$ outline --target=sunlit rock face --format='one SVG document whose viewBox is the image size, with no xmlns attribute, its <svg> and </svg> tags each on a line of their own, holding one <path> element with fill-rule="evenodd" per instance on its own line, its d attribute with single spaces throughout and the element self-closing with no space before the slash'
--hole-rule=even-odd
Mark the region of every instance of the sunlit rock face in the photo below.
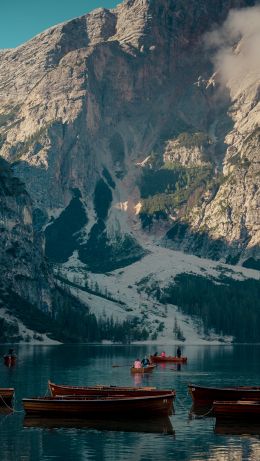
<svg viewBox="0 0 260 461">
<path fill-rule="evenodd" d="M 138 241 L 141 233 L 148 231 L 161 239 L 167 233 L 166 244 L 209 257 L 242 261 L 252 258 L 257 262 L 259 242 L 259 193 L 258 117 L 255 110 L 259 101 L 257 77 L 244 78 L 243 84 L 233 78 L 230 84 L 221 82 L 212 62 L 217 51 L 205 47 L 205 33 L 223 24 L 232 8 L 252 7 L 255 3 L 250 0 L 211 1 L 127 0 L 113 10 L 98 9 L 89 14 L 49 29 L 17 49 L 0 51 L 0 136 L 1 156 L 14 163 L 15 172 L 23 180 L 32 199 L 37 229 L 46 229 L 46 254 L 52 261 L 65 262 L 74 252 L 93 271 L 110 270 L 130 263 L 142 257 L 144 251 Z M 149 173 L 152 183 L 163 162 L 183 168 L 174 175 L 173 184 L 142 194 L 143 177 Z M 160 199 L 155 208 L 146 202 L 148 195 L 167 194 L 167 201 Z M 181 199 L 175 197 L 177 182 L 179 191 L 184 191 Z M 59 248 L 63 239 L 66 250 Z"/>
</svg>

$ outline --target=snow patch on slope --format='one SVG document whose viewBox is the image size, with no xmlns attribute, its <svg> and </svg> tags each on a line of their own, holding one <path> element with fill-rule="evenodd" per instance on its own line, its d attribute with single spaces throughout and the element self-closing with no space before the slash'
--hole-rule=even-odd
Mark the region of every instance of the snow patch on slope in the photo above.
<svg viewBox="0 0 260 461">
<path fill-rule="evenodd" d="M 231 337 L 219 337 L 212 332 L 206 339 L 200 331 L 200 325 L 178 311 L 177 307 L 169 304 L 165 305 L 157 301 L 149 292 L 149 287 L 155 286 L 160 290 L 167 286 L 178 274 L 187 273 L 216 278 L 224 275 L 239 280 L 243 280 L 247 278 L 260 279 L 260 272 L 238 266 L 232 266 L 220 263 L 160 247 L 150 242 L 142 242 L 143 248 L 149 252 L 143 259 L 127 267 L 103 274 L 86 273 L 84 265 L 79 262 L 76 253 L 63 267 L 63 275 L 80 288 L 73 288 L 72 293 L 89 306 L 91 311 L 99 317 L 112 317 L 120 321 L 134 317 L 138 317 L 151 334 L 150 338 L 157 332 L 157 339 L 146 341 L 156 344 L 176 344 L 180 342 L 174 338 L 173 330 L 176 321 L 185 338 L 185 344 L 216 344 L 233 341 Z M 86 286 L 96 294 L 88 293 L 81 290 L 80 286 Z M 105 299 L 99 295 L 110 297 Z"/>
</svg>

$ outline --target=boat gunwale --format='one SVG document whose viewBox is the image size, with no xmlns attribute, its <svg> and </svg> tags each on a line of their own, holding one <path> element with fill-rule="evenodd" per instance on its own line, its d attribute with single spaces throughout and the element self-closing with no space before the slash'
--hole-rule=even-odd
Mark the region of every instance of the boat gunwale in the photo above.
<svg viewBox="0 0 260 461">
<path fill-rule="evenodd" d="M 224 387 L 204 386 L 189 384 L 188 383 L 188 388 L 192 391 L 191 387 L 192 388 L 200 390 L 220 391 L 253 391 L 260 392 L 260 386 L 236 386 Z"/>
<path fill-rule="evenodd" d="M 39 397 L 23 398 L 21 402 L 62 402 L 60 403 L 68 402 L 72 403 L 81 401 L 84 402 L 96 402 L 94 403 L 100 402 L 104 403 L 107 402 L 111 403 L 116 402 L 133 402 L 146 400 L 145 401 L 155 400 L 170 399 L 174 399 L 177 393 L 173 390 L 172 392 L 168 394 L 151 396 L 147 395 L 143 396 L 137 396 L 126 397 L 125 395 L 121 396 L 111 397 L 103 397 L 99 395 L 95 396 L 98 398 L 94 399 L 93 400 L 93 396 L 86 396 L 82 395 L 78 396 L 73 395 L 69 396 L 59 396 L 53 397 L 49 396 Z"/>
</svg>

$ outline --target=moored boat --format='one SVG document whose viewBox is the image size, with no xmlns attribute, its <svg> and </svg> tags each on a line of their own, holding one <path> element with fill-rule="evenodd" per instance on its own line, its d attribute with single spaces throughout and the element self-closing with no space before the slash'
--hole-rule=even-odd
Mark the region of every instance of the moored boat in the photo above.
<svg viewBox="0 0 260 461">
<path fill-rule="evenodd" d="M 176 363 L 187 363 L 187 357 L 167 356 L 164 357 L 156 355 L 151 355 L 150 357 L 150 361 L 153 363 L 163 363 L 167 362 Z"/>
<path fill-rule="evenodd" d="M 244 400 L 237 401 L 213 401 L 213 413 L 216 418 L 224 419 L 229 418 L 229 419 L 240 418 L 240 419 L 255 418 L 259 419 L 260 415 L 260 401 Z"/>
<path fill-rule="evenodd" d="M 12 404 L 12 400 L 14 395 L 14 388 L 0 388 L 0 406 L 2 407 L 6 405 L 10 406 Z"/>
<path fill-rule="evenodd" d="M 82 416 L 92 416 L 106 418 L 116 417 L 114 415 L 120 415 L 120 417 L 128 417 L 129 415 L 137 417 L 146 417 L 150 415 L 155 415 L 166 416 L 172 413 L 173 401 L 175 397 L 175 391 L 162 395 L 126 396 L 127 395 L 105 396 L 100 395 L 94 396 L 74 396 L 44 397 L 26 398 L 22 400 L 25 412 L 29 415 L 36 415 L 40 416 L 49 415 L 57 416 L 61 417 L 65 415 Z"/>
<path fill-rule="evenodd" d="M 171 389 L 163 390 L 156 389 L 155 387 L 134 387 L 112 386 L 105 386 L 101 385 L 93 386 L 78 386 L 60 385 L 53 383 L 49 381 L 48 384 L 51 396 L 74 395 L 98 395 L 109 396 L 118 395 L 141 396 L 146 394 L 149 395 L 163 395 L 176 392 Z"/>
<path fill-rule="evenodd" d="M 131 367 L 131 373 L 148 373 L 153 371 L 156 366 L 157 365 L 152 364 L 150 365 L 149 365 L 145 367 L 139 368 Z"/>
<path fill-rule="evenodd" d="M 206 387 L 190 384 L 188 386 L 190 395 L 191 395 L 194 402 L 199 403 L 208 404 L 212 404 L 215 399 L 219 401 L 224 400 L 235 401 L 244 399 L 251 400 L 260 400 L 260 386 L 248 386 L 226 387 Z"/>
</svg>

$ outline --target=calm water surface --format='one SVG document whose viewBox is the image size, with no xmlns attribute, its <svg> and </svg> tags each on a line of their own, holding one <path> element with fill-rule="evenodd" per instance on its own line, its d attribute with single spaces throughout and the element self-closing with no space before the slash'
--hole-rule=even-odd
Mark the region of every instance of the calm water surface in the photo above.
<svg viewBox="0 0 260 461">
<path fill-rule="evenodd" d="M 16 387 L 15 408 L 17 412 L 11 415 L 0 414 L 0 461 L 81 461 L 104 460 L 110 461 L 125 460 L 141 461 L 156 460 L 197 461 L 260 461 L 260 429 L 237 428 L 230 430 L 224 430 L 225 434 L 216 433 L 215 418 L 195 418 L 190 416 L 191 400 L 187 393 L 187 384 L 191 382 L 206 385 L 260 385 L 260 369 L 259 364 L 260 346 L 214 346 L 208 347 L 186 346 L 182 352 L 188 356 L 188 364 L 176 372 L 174 364 L 159 365 L 151 375 L 139 376 L 131 376 L 129 366 L 134 359 L 154 352 L 155 348 L 151 346 L 90 346 L 84 345 L 62 346 L 30 346 L 24 345 L 17 348 L 18 358 L 17 365 L 11 369 L 1 365 L 1 387 Z M 176 389 L 175 413 L 168 422 L 155 420 L 125 424 L 99 422 L 95 424 L 90 421 L 65 421 L 35 420 L 25 418 L 22 411 L 21 398 L 26 397 L 44 395 L 47 390 L 47 379 L 60 383 L 79 385 L 105 384 L 120 385 L 145 385 Z M 175 354 L 175 347 L 165 347 L 167 354 Z M 0 345 L 0 355 L 4 354 L 8 348 Z M 121 367 L 113 368 L 114 363 Z"/>
</svg>

